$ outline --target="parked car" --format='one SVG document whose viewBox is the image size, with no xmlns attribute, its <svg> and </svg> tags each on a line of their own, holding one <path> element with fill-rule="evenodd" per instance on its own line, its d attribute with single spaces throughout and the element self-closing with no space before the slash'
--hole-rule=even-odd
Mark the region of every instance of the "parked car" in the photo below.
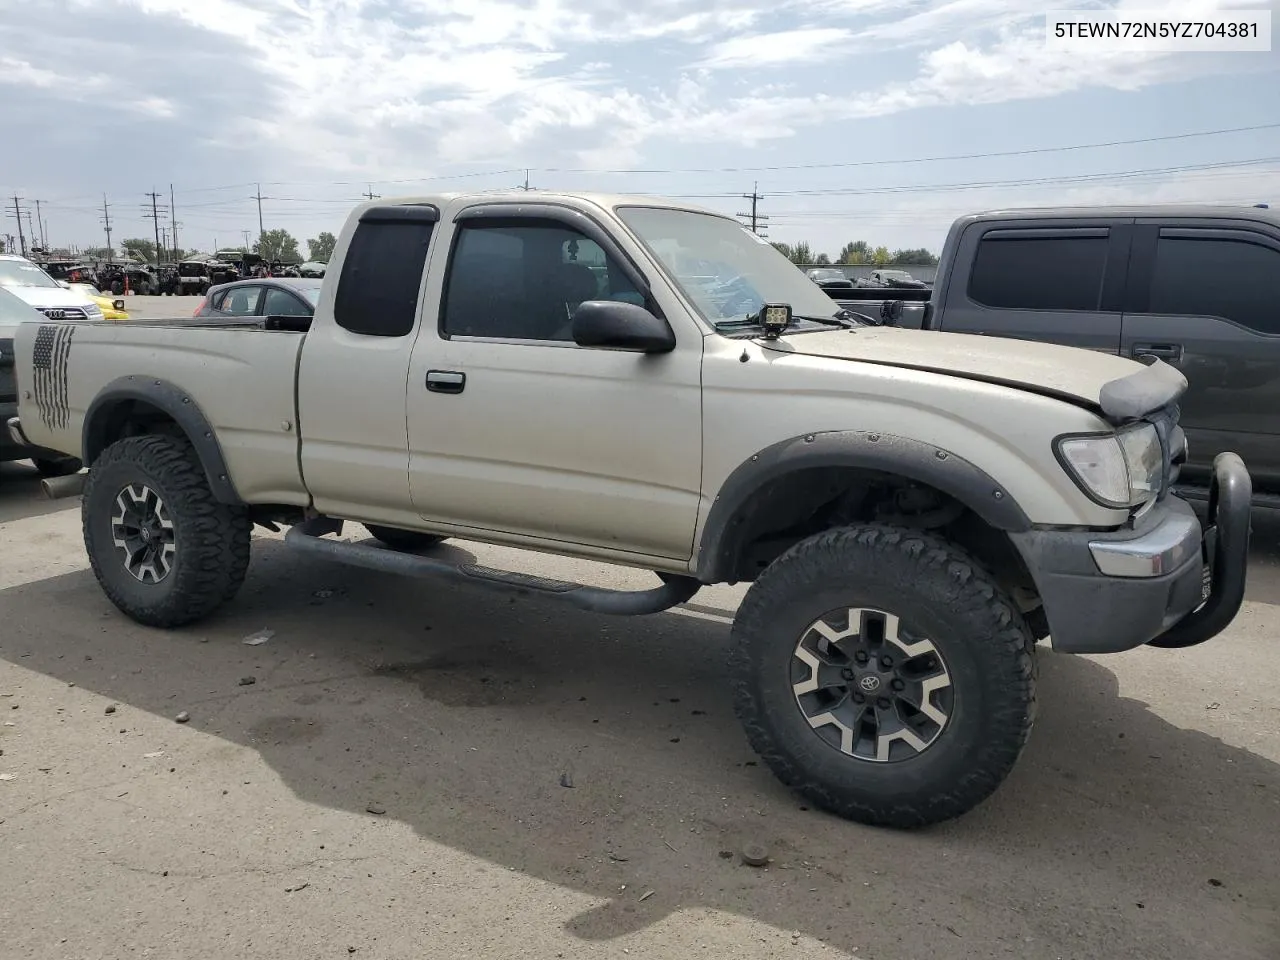
<svg viewBox="0 0 1280 960">
<path fill-rule="evenodd" d="M 47 317 L 16 294 L 11 287 L 0 285 L 0 422 L 5 422 L 18 415 L 18 388 L 14 374 L 14 334 L 21 323 L 43 323 Z M 0 433 L 0 463 L 31 459 L 40 475 L 46 477 L 57 477 L 76 473 L 83 467 L 79 460 L 54 450 L 42 447 L 13 436 L 6 430 Z"/>
<path fill-rule="evenodd" d="M 0 254 L 0 286 L 52 319 L 75 321 L 80 320 L 103 320 L 102 310 L 94 300 L 85 293 L 65 287 L 30 260 L 14 254 Z"/>
<path fill-rule="evenodd" d="M 1182 371 L 1189 383 L 1179 417 L 1189 441 L 1189 457 L 1181 475 L 1184 495 L 1204 499 L 1217 455 L 1236 450 L 1250 465 L 1259 505 L 1280 506 L 1280 210 L 1218 205 L 1052 208 L 988 212 L 959 218 L 951 227 L 942 252 L 931 298 L 924 302 L 853 298 L 835 295 L 847 308 L 906 327 L 1053 342 L 1126 357 L 1158 358 Z"/>
<path fill-rule="evenodd" d="M 312 316 L 321 288 L 320 280 L 282 277 L 239 280 L 211 288 L 203 301 L 196 309 L 192 316 L 252 317 L 257 316 Z"/>
<path fill-rule="evenodd" d="M 808 278 L 825 290 L 832 292 L 833 296 L 843 291 L 853 289 L 855 285 L 841 270 L 830 268 L 814 268 L 807 271 Z"/>
<path fill-rule="evenodd" d="M 857 286 L 864 287 L 884 288 L 888 287 L 914 289 L 928 289 L 929 284 L 915 278 L 907 271 L 894 269 L 877 269 L 868 276 L 859 278 Z"/>
<path fill-rule="evenodd" d="M 96 287 L 89 283 L 64 281 L 61 285 L 65 288 L 82 293 L 90 298 L 102 310 L 104 320 L 129 320 L 125 302 L 122 298 L 114 298 L 106 296 Z"/>
<path fill-rule="evenodd" d="M 318 261 L 307 261 L 298 266 L 299 275 L 303 278 L 323 278 L 327 269 L 327 263 Z"/>
<path fill-rule="evenodd" d="M 1218 455 L 1207 528 L 1171 489 L 1184 450 L 1177 408 L 1187 381 L 1170 365 L 1045 343 L 859 325 L 779 253 L 729 216 L 657 198 L 509 191 L 362 203 L 344 224 L 314 317 L 279 317 L 265 301 L 291 287 L 257 282 L 231 288 L 244 315 L 129 324 L 21 324 L 15 342 L 19 383 L 49 374 L 45 344 L 63 350 L 48 393 L 22 398 L 11 431 L 90 463 L 82 500 L 84 545 L 105 596 L 136 622 L 169 629 L 199 621 L 234 596 L 249 568 L 252 524 L 288 526 L 285 548 L 380 571 L 541 596 L 601 614 L 648 615 L 688 601 L 703 585 L 750 582 L 732 629 L 727 677 L 750 742 L 782 780 L 825 809 L 866 823 L 913 827 L 962 815 L 992 793 L 1013 767 L 1034 722 L 1036 637 L 1069 654 L 1189 646 L 1215 637 L 1239 612 L 1247 573 L 1250 477 L 1238 455 Z M 452 536 L 653 571 L 662 584 L 639 592 L 557 582 L 421 550 Z M 362 523 L 380 544 L 328 537 Z"/>
</svg>

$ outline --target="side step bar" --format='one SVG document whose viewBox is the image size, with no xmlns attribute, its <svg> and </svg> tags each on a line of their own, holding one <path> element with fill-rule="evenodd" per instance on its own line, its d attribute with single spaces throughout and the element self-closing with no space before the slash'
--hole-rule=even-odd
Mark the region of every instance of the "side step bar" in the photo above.
<svg viewBox="0 0 1280 960">
<path fill-rule="evenodd" d="M 287 547 L 321 558 L 398 575 L 440 578 L 464 582 L 504 592 L 527 591 L 563 600 L 578 608 L 598 613 L 625 616 L 646 615 L 663 611 L 690 600 L 702 586 L 696 579 L 658 573 L 662 586 L 642 591 L 625 591 L 594 587 L 486 567 L 472 563 L 457 563 L 433 557 L 398 552 L 385 547 L 324 539 L 327 533 L 341 533 L 343 521 L 318 516 L 294 526 L 284 535 Z"/>
</svg>

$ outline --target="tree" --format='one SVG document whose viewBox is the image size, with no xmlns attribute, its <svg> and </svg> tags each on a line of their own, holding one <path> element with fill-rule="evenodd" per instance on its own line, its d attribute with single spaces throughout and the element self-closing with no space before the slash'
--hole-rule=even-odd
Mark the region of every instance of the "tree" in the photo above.
<svg viewBox="0 0 1280 960">
<path fill-rule="evenodd" d="M 84 256 L 90 259 L 99 260 L 106 260 L 115 256 L 115 252 L 106 247 L 90 247 L 85 249 Z"/>
<path fill-rule="evenodd" d="M 878 267 L 893 262 L 893 255 L 887 247 L 883 246 L 876 247 L 872 255 L 872 260 Z"/>
<path fill-rule="evenodd" d="M 836 260 L 837 264 L 865 264 L 871 262 L 872 256 L 872 249 L 866 240 L 857 240 L 845 244 Z"/>
<path fill-rule="evenodd" d="M 925 248 L 916 248 L 914 249 L 902 249 L 895 251 L 892 255 L 892 262 L 907 265 L 925 265 L 932 266 L 938 263 L 938 258 Z"/>
<path fill-rule="evenodd" d="M 306 240 L 311 260 L 327 263 L 332 257 L 336 244 L 336 237 L 331 232 L 325 231 L 319 234 L 318 238 Z"/>
<path fill-rule="evenodd" d="M 830 265 L 831 263 L 830 257 L 826 253 L 821 253 L 815 258 L 814 263 L 818 265 Z"/>
<path fill-rule="evenodd" d="M 772 246 L 789 259 L 793 259 L 791 246 L 784 242 L 771 242 Z"/>
<path fill-rule="evenodd" d="M 264 260 L 292 263 L 301 262 L 297 240 L 284 229 L 275 229 L 263 233 L 259 240 L 254 243 L 253 252 L 263 257 Z"/>
<path fill-rule="evenodd" d="M 810 246 L 807 241 L 800 241 L 793 245 L 791 258 L 792 262 L 798 265 L 810 264 L 814 262 L 814 255 Z"/>
<path fill-rule="evenodd" d="M 126 254 L 147 263 L 154 262 L 156 251 L 155 243 L 151 240 L 138 238 L 122 240 L 121 246 Z"/>
</svg>

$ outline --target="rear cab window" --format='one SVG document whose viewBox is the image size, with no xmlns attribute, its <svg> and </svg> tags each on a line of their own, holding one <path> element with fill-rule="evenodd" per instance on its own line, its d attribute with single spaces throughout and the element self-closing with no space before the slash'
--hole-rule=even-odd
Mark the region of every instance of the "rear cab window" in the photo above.
<svg viewBox="0 0 1280 960">
<path fill-rule="evenodd" d="M 1146 314 L 1214 317 L 1224 319 L 1259 334 L 1280 335 L 1280 241 L 1245 230 L 1207 230 L 1163 228 L 1157 240 Z"/>
<path fill-rule="evenodd" d="M 361 215 L 343 260 L 334 305 L 334 318 L 338 326 L 354 334 L 372 337 L 403 337 L 411 333 L 415 326 L 419 295 L 429 247 L 440 213 L 433 205 L 405 205 L 371 208 Z"/>
<path fill-rule="evenodd" d="M 1094 311 L 1100 308 L 1110 241 L 1106 229 L 1053 232 L 1037 230 L 998 229 L 987 231 L 978 244 L 969 279 L 968 294 L 973 301 L 984 306 L 1005 309 L 1071 311 Z"/>
</svg>

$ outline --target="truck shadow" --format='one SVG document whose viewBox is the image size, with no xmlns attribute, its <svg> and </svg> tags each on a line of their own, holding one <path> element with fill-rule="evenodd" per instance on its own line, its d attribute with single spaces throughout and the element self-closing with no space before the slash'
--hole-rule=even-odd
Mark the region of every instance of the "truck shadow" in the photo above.
<svg viewBox="0 0 1280 960">
<path fill-rule="evenodd" d="M 1280 894 L 1280 765 L 1195 730 L 1178 728 L 1119 692 L 1116 675 L 1096 661 L 1042 653 L 1039 722 L 1022 762 L 996 796 L 961 820 L 912 834 L 869 829 L 809 810 L 756 762 L 734 717 L 721 671 L 728 631 L 724 624 L 673 613 L 642 619 L 613 619 L 578 612 L 546 601 L 394 579 L 297 558 L 270 540 L 258 542 L 249 581 L 239 599 L 201 627 L 175 633 L 143 629 L 119 617 L 84 571 L 0 592 L 9 624 L 0 654 L 12 662 L 167 718 L 189 709 L 193 728 L 255 750 L 303 801 L 361 814 L 374 802 L 431 841 L 599 898 L 601 905 L 564 921 L 571 935 L 593 941 L 612 939 L 693 907 L 732 912 L 877 958 L 923 956 L 944 944 L 950 957 L 1058 956 L 1071 943 L 1079 956 L 1187 957 L 1212 944 L 1218 960 L 1276 956 Z M 746 838 L 765 842 L 772 858 L 766 870 L 743 866 L 737 855 Z M 243 638 L 266 627 L 275 634 L 261 646 L 245 646 Z"/>
</svg>

